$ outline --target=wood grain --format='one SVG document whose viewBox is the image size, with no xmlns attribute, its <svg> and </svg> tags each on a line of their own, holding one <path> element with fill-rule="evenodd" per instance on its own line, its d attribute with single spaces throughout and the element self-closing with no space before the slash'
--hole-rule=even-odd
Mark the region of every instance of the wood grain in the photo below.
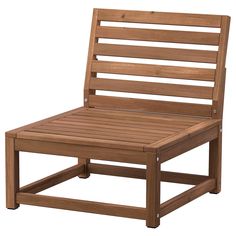
<svg viewBox="0 0 236 236">
<path fill-rule="evenodd" d="M 209 143 L 209 175 L 210 177 L 215 179 L 216 180 L 216 184 L 214 189 L 210 192 L 213 193 L 219 193 L 221 190 L 221 185 L 222 159 L 222 127 L 220 124 L 218 131 L 218 137 L 210 142 Z"/>
<path fill-rule="evenodd" d="M 160 219 L 159 215 L 160 209 L 160 183 L 161 179 L 160 170 L 160 163 L 161 162 L 157 161 L 156 154 L 154 153 L 147 153 L 147 160 L 146 181 L 146 206 L 147 212 L 146 225 L 147 227 L 156 228 L 160 223 Z"/>
<path fill-rule="evenodd" d="M 212 95 L 213 89 L 210 87 L 202 86 L 182 85 L 162 83 L 144 82 L 127 80 L 109 79 L 105 79 L 101 78 L 95 79 L 96 78 L 90 80 L 90 86 L 92 89 L 99 90 L 110 91 L 125 92 L 132 93 L 151 94 L 169 96 L 186 97 L 193 98 L 208 99 L 212 99 Z"/>
<path fill-rule="evenodd" d="M 177 48 L 154 47 L 148 46 L 140 46 L 126 45 L 112 44 L 96 43 L 94 49 L 94 54 L 97 55 L 108 56 L 123 57 L 138 58 L 151 59 L 162 60 L 185 61 L 191 62 L 212 63 L 216 63 L 217 55 L 217 51 L 187 49 Z"/>
<path fill-rule="evenodd" d="M 15 150 L 14 146 L 14 142 L 15 142 L 14 138 L 6 137 L 5 141 L 6 147 L 5 152 L 6 150 L 6 160 L 5 158 L 6 164 L 6 207 L 9 209 L 15 209 L 19 207 L 19 205 L 16 201 L 16 194 L 19 190 L 19 152 Z"/>
<path fill-rule="evenodd" d="M 90 102 L 91 106 L 104 109 L 104 108 L 108 108 L 128 110 L 147 112 L 154 112 L 167 113 L 187 115 L 197 116 L 210 117 L 211 115 L 211 105 L 189 103 L 173 102 L 162 101 L 130 98 L 117 97 L 97 95 L 90 95 Z"/>
<path fill-rule="evenodd" d="M 144 219 L 146 214 L 145 213 L 145 209 L 140 207 L 127 206 L 105 203 L 71 199 L 59 197 L 46 196 L 42 195 L 38 195 L 27 193 L 17 193 L 17 202 L 23 204 L 41 206 L 69 210 L 87 212 L 102 214 L 109 215 L 126 217 L 131 218 Z"/>
<path fill-rule="evenodd" d="M 200 68 L 189 67 L 171 66 L 157 65 L 145 64 L 121 62 L 99 61 L 93 61 L 92 66 L 92 72 L 102 73 L 119 74 L 132 75 L 143 76 L 158 77 L 171 78 L 180 79 L 193 80 L 210 81 L 214 81 L 215 71 L 214 69 Z"/>
<path fill-rule="evenodd" d="M 214 27 L 220 27 L 221 21 L 221 16 L 217 15 L 198 14 L 180 13 L 165 12 L 147 11 L 122 10 L 106 9 L 99 9 L 98 20 L 103 21 L 127 22 L 138 23 L 158 24 L 171 25 L 180 25 L 191 26 Z"/>
<path fill-rule="evenodd" d="M 89 48 L 87 59 L 87 64 L 85 81 L 84 86 L 84 106 L 87 107 L 89 106 L 89 100 L 88 102 L 89 96 L 89 94 L 94 94 L 94 91 L 90 89 L 89 82 L 90 84 L 90 77 L 92 76 L 96 76 L 96 73 L 92 72 L 91 69 L 91 64 L 93 60 L 96 60 L 96 57 L 93 52 L 94 50 L 94 46 L 98 41 L 98 40 L 95 36 L 96 31 L 97 27 L 100 23 L 100 21 L 98 21 L 98 11 L 99 10 L 95 9 L 93 11 L 93 16 L 92 20 L 90 37 Z"/>
<path fill-rule="evenodd" d="M 218 45 L 219 41 L 219 33 L 200 32 L 190 31 L 163 30 L 151 29 L 143 29 L 119 27 L 103 26 L 98 26 L 96 32 L 96 37 L 101 38 L 117 39 L 132 40 L 146 41 L 165 42 L 191 44 L 214 45 Z"/>
</svg>

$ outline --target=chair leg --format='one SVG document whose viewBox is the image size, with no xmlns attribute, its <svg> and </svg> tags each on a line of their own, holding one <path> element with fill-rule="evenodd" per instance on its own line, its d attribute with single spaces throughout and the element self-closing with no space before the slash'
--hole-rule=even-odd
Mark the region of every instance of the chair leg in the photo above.
<svg viewBox="0 0 236 236">
<path fill-rule="evenodd" d="M 219 134 L 217 139 L 213 140 L 209 143 L 209 176 L 216 179 L 216 188 L 209 193 L 214 193 L 216 194 L 220 192 L 221 190 L 221 172 L 222 146 L 222 135 L 221 128 L 219 128 Z"/>
<path fill-rule="evenodd" d="M 90 159 L 78 158 L 79 165 L 80 164 L 84 164 L 85 167 L 83 172 L 78 175 L 80 178 L 84 178 L 85 179 L 89 177 L 90 175 L 90 173 L 88 167 L 89 162 L 90 164 Z"/>
<path fill-rule="evenodd" d="M 147 156 L 147 160 L 146 181 L 146 209 L 147 211 L 146 226 L 151 228 L 155 228 L 159 226 L 160 222 L 160 213 L 159 215 L 160 209 L 160 162 L 158 161 L 155 153 L 148 153 Z"/>
<path fill-rule="evenodd" d="M 16 194 L 19 190 L 19 152 L 14 150 L 14 138 L 12 138 L 6 137 L 6 207 L 9 209 L 15 209 L 19 207 L 19 204 L 16 203 Z"/>
</svg>

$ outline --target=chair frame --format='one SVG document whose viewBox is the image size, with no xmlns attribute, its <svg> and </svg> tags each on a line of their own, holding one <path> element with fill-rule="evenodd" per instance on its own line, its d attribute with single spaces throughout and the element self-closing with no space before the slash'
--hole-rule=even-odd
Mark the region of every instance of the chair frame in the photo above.
<svg viewBox="0 0 236 236">
<path fill-rule="evenodd" d="M 225 64 L 230 18 L 226 16 L 202 15 L 171 13 L 161 13 L 115 10 L 94 9 L 84 92 L 84 107 L 88 108 L 101 104 L 103 100 L 96 101 L 94 97 L 96 88 L 92 86 L 91 78 L 96 76 L 98 71 L 94 71 L 92 64 L 96 57 L 94 53 L 95 45 L 98 41 L 96 36 L 97 28 L 102 20 L 107 19 L 119 22 L 139 22 L 135 17 L 140 15 L 144 24 L 157 19 L 164 24 L 170 19 L 174 18 L 175 22 L 188 25 L 200 24 L 207 27 L 221 27 L 215 74 L 215 83 L 210 111 L 209 120 L 200 123 L 181 132 L 146 146 L 142 149 L 135 148 L 124 144 L 114 147 L 112 142 L 108 143 L 91 141 L 87 142 L 79 139 L 77 143 L 53 137 L 43 140 L 22 136 L 25 130 L 57 118 L 63 117 L 74 112 L 74 110 L 13 130 L 6 132 L 6 207 L 10 209 L 17 209 L 20 204 L 24 204 L 71 210 L 140 219 L 146 220 L 146 226 L 156 228 L 160 223 L 160 218 L 208 192 L 213 193 L 219 193 L 221 189 L 222 122 L 225 78 L 226 71 Z M 77 176 L 81 178 L 88 178 L 90 173 L 142 179 L 146 179 L 146 207 L 137 207 L 96 202 L 41 195 L 37 193 Z M 69 156 L 74 156 L 79 160 L 78 164 L 42 179 L 22 187 L 19 184 L 19 155 L 21 151 Z M 161 171 L 161 164 L 175 157 L 209 141 L 209 175 L 205 176 L 201 175 Z M 160 202 L 160 181 L 194 185 L 194 187 L 163 203 Z M 140 164 L 145 165 L 146 169 L 91 163 L 91 159 Z M 204 112 L 199 108 L 194 111 L 205 116 Z M 195 117 L 197 114 L 183 114 Z M 114 99 L 112 106 L 117 106 Z M 154 18 L 147 17 L 150 13 Z M 189 108 L 185 112 L 190 113 Z"/>
</svg>

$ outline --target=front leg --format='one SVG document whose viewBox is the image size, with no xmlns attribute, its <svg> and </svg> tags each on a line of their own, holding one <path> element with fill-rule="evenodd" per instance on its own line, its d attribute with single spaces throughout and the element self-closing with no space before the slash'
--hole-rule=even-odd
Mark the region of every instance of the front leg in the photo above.
<svg viewBox="0 0 236 236">
<path fill-rule="evenodd" d="M 6 207 L 9 209 L 15 209 L 19 207 L 19 204 L 17 204 L 16 199 L 16 194 L 19 190 L 19 152 L 14 150 L 14 138 L 6 136 L 6 185 Z"/>
<path fill-rule="evenodd" d="M 146 224 L 147 227 L 155 228 L 159 226 L 160 222 L 160 170 L 160 162 L 158 158 L 157 160 L 157 156 L 156 153 L 147 153 L 147 159 L 146 180 L 146 209 L 147 213 Z"/>
</svg>

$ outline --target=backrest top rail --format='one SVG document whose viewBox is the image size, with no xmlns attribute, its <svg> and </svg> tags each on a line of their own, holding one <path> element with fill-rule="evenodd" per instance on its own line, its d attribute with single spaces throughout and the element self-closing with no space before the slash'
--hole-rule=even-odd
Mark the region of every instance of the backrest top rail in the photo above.
<svg viewBox="0 0 236 236">
<path fill-rule="evenodd" d="M 208 27 L 212 27 L 216 28 L 220 27 L 221 23 L 221 16 L 219 15 L 198 14 L 182 13 L 161 12 L 149 11 L 144 11 L 122 10 L 114 10 L 102 9 L 98 9 L 98 21 L 109 21 L 122 22 L 143 23 L 154 24 L 177 25 L 191 26 Z"/>
</svg>

